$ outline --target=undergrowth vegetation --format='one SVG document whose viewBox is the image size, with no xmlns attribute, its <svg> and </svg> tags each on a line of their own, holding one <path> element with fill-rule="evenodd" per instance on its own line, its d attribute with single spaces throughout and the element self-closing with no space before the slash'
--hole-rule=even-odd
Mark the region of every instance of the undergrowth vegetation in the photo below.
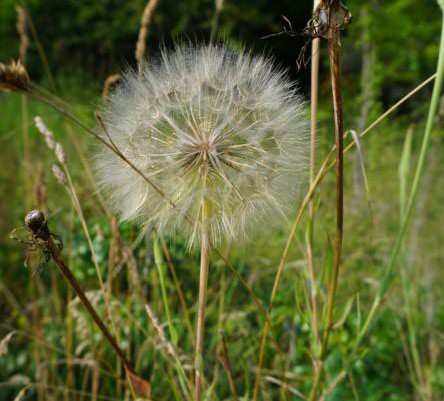
<svg viewBox="0 0 444 401">
<path fill-rule="evenodd" d="M 424 6 L 409 0 L 396 1 L 384 11 L 376 0 L 369 6 L 357 0 L 346 2 L 355 20 L 352 25 L 341 1 L 316 1 L 312 18 L 308 13 L 300 27 L 284 19 L 285 33 L 259 41 L 260 36 L 279 33 L 281 20 L 272 21 L 228 0 L 205 3 L 199 25 L 203 30 L 206 44 L 220 34 L 233 55 L 250 48 L 253 28 L 246 24 L 242 38 L 232 32 L 249 14 L 266 32 L 256 35 L 259 49 L 267 41 L 278 64 L 288 65 L 293 78 L 303 78 L 298 90 L 306 100 L 304 114 L 283 117 L 286 131 L 267 114 L 274 105 L 251 106 L 233 131 L 220 130 L 224 149 L 216 149 L 222 168 L 207 167 L 208 142 L 196 160 L 194 148 L 176 162 L 187 168 L 202 164 L 206 174 L 186 182 L 216 185 L 207 175 L 216 174 L 224 193 L 212 194 L 197 185 L 198 202 L 178 211 L 168 195 L 189 196 L 169 175 L 169 193 L 152 196 L 153 184 L 169 167 L 163 163 L 156 171 L 131 156 L 132 137 L 120 141 L 139 114 L 135 108 L 126 113 L 125 98 L 133 106 L 140 94 L 151 95 L 149 85 L 139 74 L 149 74 L 151 60 L 159 60 L 159 31 L 172 25 L 160 0 L 147 3 L 131 2 L 111 12 L 120 21 L 126 12 L 143 26 L 139 35 L 132 79 L 134 94 L 119 90 L 119 77 L 113 75 L 102 90 L 101 74 L 116 71 L 115 54 L 109 54 L 98 72 L 81 61 L 76 46 L 71 49 L 78 65 L 60 69 L 52 64 L 62 53 L 45 41 L 53 34 L 39 25 L 41 6 L 33 24 L 33 4 L 18 6 L 17 40 L 21 64 L 0 64 L 0 191 L 0 399 L 8 401 L 85 400 L 214 400 L 437 401 L 444 398 L 444 309 L 442 293 L 444 169 L 442 137 L 442 81 L 444 74 L 444 40 L 437 37 L 443 3 Z M 253 160 L 250 154 L 237 156 L 244 129 L 250 128 L 250 111 L 258 114 L 251 126 L 265 124 L 274 143 L 259 149 L 255 174 L 267 176 L 257 193 L 266 195 L 273 157 L 282 151 L 279 140 L 306 126 L 305 177 L 297 192 L 279 182 L 282 198 L 292 196 L 288 213 L 274 225 L 260 220 L 247 240 L 230 234 L 216 242 L 205 231 L 223 200 L 237 195 L 236 202 L 245 207 L 243 194 L 236 194 L 231 179 Z M 125 197 L 126 185 L 119 188 L 118 205 L 110 206 L 111 193 L 102 190 L 96 172 L 97 156 L 106 146 L 106 159 L 100 170 L 100 180 L 120 186 L 119 168 L 138 183 L 139 203 Z M 231 124 L 233 93 L 214 96 L 214 91 L 200 88 L 199 96 L 210 96 L 208 107 L 227 108 L 226 121 Z M 198 16 L 198 2 L 189 0 L 173 12 L 186 14 L 175 29 L 183 35 Z M 125 28 L 126 46 L 110 35 L 107 48 L 136 48 L 137 28 Z M 160 125 L 140 123 L 150 136 L 171 145 L 179 133 L 156 131 Z M 187 126 L 189 109 L 175 120 L 185 134 L 200 138 L 207 125 Z M 390 12 L 405 25 L 385 36 L 381 15 Z M 305 59 L 290 45 L 302 40 L 293 31 L 302 32 L 307 21 Z M 393 48 L 403 41 L 415 44 L 419 37 L 428 41 L 416 54 L 406 44 L 405 53 Z M 426 10 L 418 15 L 436 19 L 412 29 L 415 6 Z M 156 213 L 160 207 L 176 230 L 164 230 Z M 118 220 L 133 206 L 137 221 Z M 323 20 L 326 9 L 334 15 L 341 26 Z M 293 161 L 291 154 L 280 167 L 279 178 Z M 241 184 L 257 197 L 255 181 Z M 107 29 L 102 26 L 96 33 L 101 41 Z M 256 13 L 266 10 L 266 3 L 258 2 Z M 89 11 L 93 19 L 102 13 L 94 7 Z M 289 112 L 285 102 L 275 116 Z M 198 234 L 188 229 L 189 220 L 193 221 Z M 98 57 L 94 41 L 90 58 Z M 171 98 L 162 113 L 168 117 Z M 217 233 L 227 228 L 218 220 Z M 105 119 L 102 109 L 112 102 Z M 311 108 L 311 146 L 308 139 Z M 230 221 L 237 229 L 244 221 Z M 168 84 L 176 78 L 164 74 Z M 18 52 L 9 49 L 9 59 Z M 294 113 L 302 113 L 298 102 Z"/>
</svg>

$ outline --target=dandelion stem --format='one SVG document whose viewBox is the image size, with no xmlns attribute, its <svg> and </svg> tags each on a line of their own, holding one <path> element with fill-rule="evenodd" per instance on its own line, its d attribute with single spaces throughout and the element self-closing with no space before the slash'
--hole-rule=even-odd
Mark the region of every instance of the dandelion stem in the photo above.
<svg viewBox="0 0 444 401">
<path fill-rule="evenodd" d="M 195 401 L 201 401 L 202 393 L 202 382 L 204 367 L 202 352 L 203 353 L 204 334 L 205 312 L 208 280 L 209 260 L 209 238 L 207 225 L 209 216 L 209 210 L 210 206 L 208 200 L 203 200 L 202 205 L 202 236 L 201 251 L 200 270 L 199 289 L 198 310 L 196 336 L 195 361 Z"/>
</svg>

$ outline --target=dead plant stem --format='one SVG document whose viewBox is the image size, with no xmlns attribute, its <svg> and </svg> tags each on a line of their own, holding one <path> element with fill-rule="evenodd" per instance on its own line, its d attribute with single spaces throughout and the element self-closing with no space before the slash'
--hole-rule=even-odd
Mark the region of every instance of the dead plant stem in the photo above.
<svg viewBox="0 0 444 401">
<path fill-rule="evenodd" d="M 314 38 L 312 42 L 311 61 L 311 116 L 310 139 L 310 184 L 312 184 L 315 177 L 316 153 L 317 120 L 318 108 L 319 67 L 320 53 L 320 38 Z M 314 239 L 315 208 L 313 195 L 310 200 L 309 207 L 308 235 L 307 252 L 307 264 L 310 281 L 311 313 L 311 317 L 312 325 L 316 347 L 320 344 L 320 340 L 318 318 L 317 289 L 315 277 L 314 254 L 313 255 Z M 314 0 L 314 11 L 317 7 L 320 0 Z M 316 360 L 314 366 L 316 367 Z"/>
</svg>

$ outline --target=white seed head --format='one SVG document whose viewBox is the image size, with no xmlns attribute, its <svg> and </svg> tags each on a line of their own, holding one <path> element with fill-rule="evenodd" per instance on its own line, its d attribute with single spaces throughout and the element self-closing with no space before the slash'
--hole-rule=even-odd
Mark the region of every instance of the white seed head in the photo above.
<svg viewBox="0 0 444 401">
<path fill-rule="evenodd" d="M 64 151 L 63 146 L 59 143 L 57 142 L 55 145 L 54 152 L 56 157 L 60 164 L 64 165 L 67 161 L 66 155 Z"/>
<path fill-rule="evenodd" d="M 235 53 L 221 46 L 180 47 L 171 53 L 163 52 L 158 62 L 144 67 L 141 74 L 130 72 L 124 75 L 123 83 L 110 97 L 103 111 L 103 119 L 108 135 L 120 151 L 156 188 L 107 147 L 101 146 L 96 155 L 97 174 L 101 185 L 108 193 L 111 204 L 124 220 L 135 220 L 145 224 L 154 224 L 160 232 L 172 233 L 178 231 L 187 234 L 190 245 L 201 242 L 202 208 L 206 205 L 206 226 L 211 243 L 216 243 L 223 239 L 247 237 L 255 224 L 262 223 L 262 230 L 268 229 L 268 224 L 287 214 L 296 199 L 301 183 L 306 180 L 308 137 L 303 102 L 284 72 L 276 69 L 271 61 L 261 56 L 254 57 L 244 52 Z M 103 140 L 109 139 L 102 133 Z"/>
<path fill-rule="evenodd" d="M 52 172 L 54 176 L 61 185 L 65 186 L 67 185 L 67 181 L 65 173 L 62 170 L 57 164 L 53 164 L 52 167 Z"/>
<path fill-rule="evenodd" d="M 34 119 L 34 122 L 37 129 L 44 137 L 46 143 L 49 149 L 54 150 L 56 144 L 54 138 L 53 132 L 49 130 L 44 122 L 40 116 L 36 116 Z"/>
</svg>

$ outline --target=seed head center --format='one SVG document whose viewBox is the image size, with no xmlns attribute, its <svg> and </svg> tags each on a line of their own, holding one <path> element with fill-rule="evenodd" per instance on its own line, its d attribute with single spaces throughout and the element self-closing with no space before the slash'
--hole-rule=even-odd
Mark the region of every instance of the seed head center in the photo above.
<svg viewBox="0 0 444 401">
<path fill-rule="evenodd" d="M 212 147 L 207 141 L 196 144 L 200 152 L 205 153 L 209 152 Z"/>
<path fill-rule="evenodd" d="M 196 150 L 198 151 L 199 155 L 200 158 L 206 163 L 208 162 L 209 156 L 213 149 L 213 146 L 207 141 L 202 141 L 196 144 Z"/>
<path fill-rule="evenodd" d="M 213 167 L 212 159 L 217 157 L 217 153 L 216 144 L 212 143 L 208 140 L 204 139 L 201 139 L 183 146 L 180 157 L 182 166 L 189 168 L 203 166 L 209 167 Z"/>
</svg>

